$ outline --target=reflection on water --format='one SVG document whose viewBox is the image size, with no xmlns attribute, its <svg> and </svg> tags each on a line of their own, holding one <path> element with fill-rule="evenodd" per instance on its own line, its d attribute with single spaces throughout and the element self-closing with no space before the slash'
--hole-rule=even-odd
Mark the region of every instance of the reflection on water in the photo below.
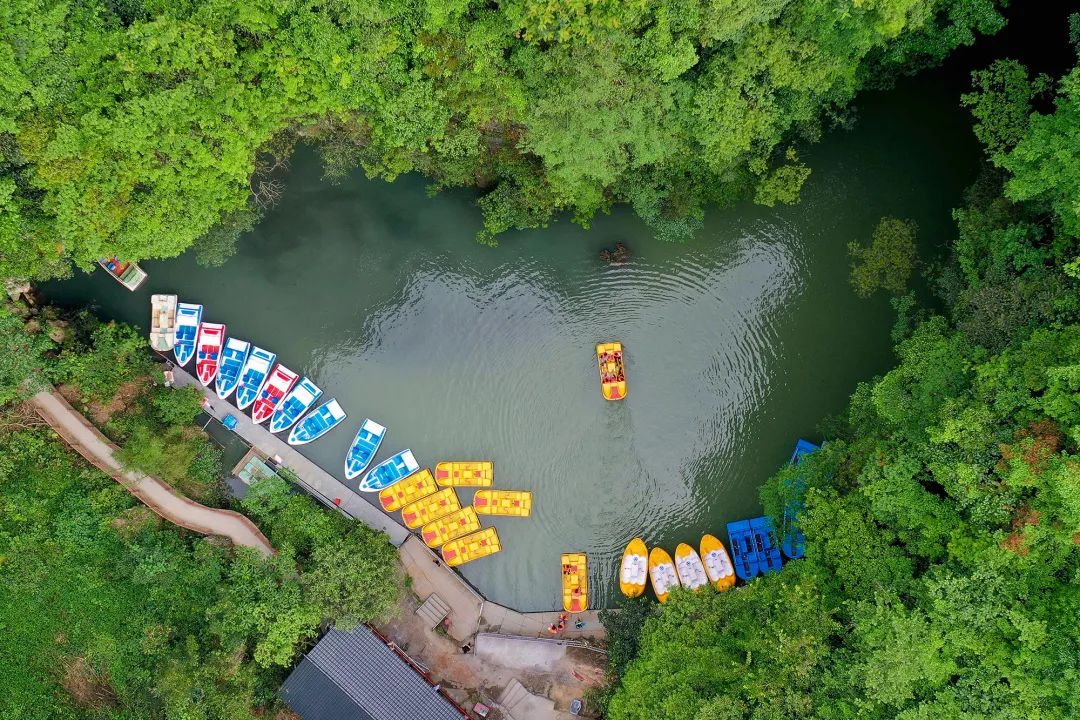
<svg viewBox="0 0 1080 720">
<path fill-rule="evenodd" d="M 491 599 L 523 609 L 550 609 L 558 604 L 560 552 L 588 551 L 596 605 L 611 600 L 618 554 L 634 534 L 671 549 L 708 531 L 724 537 L 724 522 L 758 512 L 757 488 L 824 415 L 841 410 L 856 383 L 888 367 L 890 312 L 884 299 L 860 302 L 847 286 L 846 242 L 868 237 L 880 215 L 895 214 L 917 220 L 928 243 L 951 233 L 948 212 L 971 173 L 974 155 L 962 117 L 933 109 L 953 106 L 953 100 L 895 93 L 870 99 L 859 130 L 832 137 L 809 158 L 814 171 L 801 205 L 776 211 L 746 206 L 710 215 L 700 237 L 685 246 L 659 245 L 628 212 L 599 218 L 590 232 L 562 222 L 547 230 L 514 234 L 493 250 L 473 243 L 480 221 L 467 193 L 427 198 L 419 178 L 405 178 L 391 185 L 356 178 L 341 187 L 325 185 L 311 153 L 299 153 L 284 202 L 242 243 L 239 254 L 221 269 L 200 269 L 189 256 L 165 263 L 144 263 L 151 278 L 137 294 L 126 294 L 100 272 L 46 288 L 54 302 L 95 304 L 103 314 L 145 325 L 150 293 L 176 290 L 184 299 L 206 303 L 206 319 L 228 323 L 230 333 L 276 351 L 287 365 L 310 375 L 350 413 L 350 427 L 336 430 L 303 451 L 339 478 L 352 429 L 367 415 L 390 427 L 380 458 L 410 446 L 424 465 L 443 459 L 492 459 L 496 465 L 496 487 L 535 492 L 531 519 L 492 519 L 503 538 L 504 552 L 462 568 L 465 575 Z M 593 345 L 619 339 L 626 346 L 628 399 L 611 404 L 601 398 Z M 633 253 L 628 263 L 608 266 L 597 254 L 621 239 Z M 954 158 L 948 169 L 931 164 L 950 152 Z"/>
</svg>

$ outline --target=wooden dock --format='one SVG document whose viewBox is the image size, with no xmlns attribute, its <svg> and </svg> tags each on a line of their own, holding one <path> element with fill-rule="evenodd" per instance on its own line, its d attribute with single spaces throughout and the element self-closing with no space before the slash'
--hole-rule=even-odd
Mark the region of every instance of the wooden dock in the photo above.
<svg viewBox="0 0 1080 720">
<path fill-rule="evenodd" d="M 264 456 L 289 469 L 312 495 L 329 507 L 336 507 L 349 516 L 377 530 L 385 532 L 394 546 L 401 546 L 410 535 L 406 528 L 376 507 L 261 425 L 254 423 L 248 414 L 237 410 L 232 404 L 217 397 L 216 393 L 205 387 L 194 377 L 178 366 L 173 369 L 175 387 L 191 386 L 199 390 L 204 396 L 204 410 L 220 422 L 230 413 L 237 421 L 234 432 Z"/>
</svg>

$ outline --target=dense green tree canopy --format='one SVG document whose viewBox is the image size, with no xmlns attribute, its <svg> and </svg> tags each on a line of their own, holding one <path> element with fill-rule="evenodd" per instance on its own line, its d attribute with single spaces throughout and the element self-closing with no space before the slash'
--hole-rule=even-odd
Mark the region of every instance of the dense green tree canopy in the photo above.
<svg viewBox="0 0 1080 720">
<path fill-rule="evenodd" d="M 12 0 L 0 8 L 0 276 L 44 276 L 115 254 L 127 259 L 174 256 L 202 237 L 201 256 L 214 263 L 280 190 L 274 172 L 299 137 L 320 140 L 330 174 L 340 175 L 356 163 L 384 178 L 419 169 L 439 186 L 479 186 L 487 239 L 509 228 L 542 224 L 564 209 L 583 222 L 615 202 L 629 202 L 663 237 L 680 238 L 693 231 L 707 201 L 723 201 L 755 188 L 760 202 L 792 201 L 808 173 L 789 144 L 816 138 L 829 111 L 843 107 L 866 82 L 937 60 L 950 50 L 1002 25 L 993 0 L 666 0 L 647 2 L 532 0 L 370 0 L 161 2 L 157 0 Z"/>
</svg>

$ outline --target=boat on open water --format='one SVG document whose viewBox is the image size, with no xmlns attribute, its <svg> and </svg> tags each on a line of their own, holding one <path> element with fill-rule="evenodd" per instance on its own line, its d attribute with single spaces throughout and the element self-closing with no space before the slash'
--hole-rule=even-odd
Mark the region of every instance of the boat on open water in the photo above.
<svg viewBox="0 0 1080 720">
<path fill-rule="evenodd" d="M 271 372 L 260 390 L 251 410 L 252 419 L 256 424 L 261 423 L 270 418 L 281 401 L 291 390 L 299 376 L 279 362 Z"/>
<path fill-rule="evenodd" d="M 226 341 L 218 365 L 218 373 L 215 382 L 216 393 L 220 399 L 225 400 L 235 389 L 239 381 L 241 372 L 251 351 L 251 343 L 236 338 L 230 337 Z"/>
<path fill-rule="evenodd" d="M 747 581 L 759 574 L 760 568 L 752 530 L 748 520 L 728 522 L 727 527 L 735 572 L 740 579 Z"/>
<path fill-rule="evenodd" d="M 208 387 L 218 374 L 220 356 L 225 340 L 226 327 L 223 323 L 200 323 L 197 342 L 196 365 L 196 373 L 201 383 Z"/>
<path fill-rule="evenodd" d="M 624 399 L 627 391 L 622 343 L 618 342 L 596 344 L 596 353 L 600 375 L 603 396 L 607 400 L 612 401 Z"/>
<path fill-rule="evenodd" d="M 302 445 L 313 441 L 321 437 L 346 419 L 347 415 L 336 399 L 331 399 L 306 415 L 294 426 L 288 437 L 288 443 L 292 445 Z"/>
<path fill-rule="evenodd" d="M 387 428 L 367 417 L 360 427 L 350 446 L 345 462 L 345 473 L 346 479 L 353 479 L 363 473 L 373 459 L 387 432 Z"/>
<path fill-rule="evenodd" d="M 276 407 L 271 418 L 269 428 L 272 433 L 281 432 L 291 427 L 306 413 L 311 409 L 322 394 L 321 389 L 312 381 L 305 376 L 297 383 L 283 400 Z"/>
<path fill-rule="evenodd" d="M 493 463 L 489 461 L 443 461 L 436 464 L 435 477 L 438 484 L 443 487 L 490 487 L 493 483 Z"/>
<path fill-rule="evenodd" d="M 481 514 L 521 517 L 527 517 L 531 514 L 532 500 L 532 492 L 528 491 L 506 490 L 489 490 L 485 489 L 476 491 L 474 495 L 473 504 L 477 512 Z"/>
<path fill-rule="evenodd" d="M 240 377 L 236 390 L 235 400 L 237 408 L 242 411 L 252 404 L 258 397 L 265 383 L 276 360 L 276 354 L 258 347 L 254 347 L 249 354 L 241 372 Z"/>
<path fill-rule="evenodd" d="M 151 347 L 155 350 L 162 353 L 170 351 L 174 348 L 176 339 L 177 296 L 169 294 L 156 294 L 151 296 L 151 321 L 149 339 Z"/>
<path fill-rule="evenodd" d="M 373 468 L 365 475 L 359 486 L 359 491 L 370 492 L 375 492 L 387 487 L 419 470 L 419 465 L 410 449 L 406 449 L 389 458 Z"/>
<path fill-rule="evenodd" d="M 129 291 L 134 291 L 147 279 L 148 275 L 136 262 L 122 262 L 115 257 L 99 259 L 98 264 L 112 277 Z"/>
<path fill-rule="evenodd" d="M 183 368 L 195 354 L 197 336 L 203 313 L 203 308 L 202 304 L 178 303 L 177 308 L 176 321 L 175 344 L 173 350 L 177 365 Z"/>
</svg>

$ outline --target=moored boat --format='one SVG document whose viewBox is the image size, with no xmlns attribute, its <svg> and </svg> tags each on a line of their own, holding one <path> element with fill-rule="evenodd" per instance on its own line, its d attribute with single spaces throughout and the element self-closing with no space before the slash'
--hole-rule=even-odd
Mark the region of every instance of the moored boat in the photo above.
<svg viewBox="0 0 1080 720">
<path fill-rule="evenodd" d="M 293 428 L 288 437 L 288 443 L 292 445 L 302 445 L 313 441 L 321 437 L 346 419 L 347 415 L 336 399 L 331 399 L 319 407 L 307 413 Z"/>
<path fill-rule="evenodd" d="M 177 296 L 170 294 L 154 294 L 151 298 L 151 321 L 149 339 L 151 347 L 158 352 L 167 352 L 173 349 L 176 341 L 176 334 Z"/>
<path fill-rule="evenodd" d="M 276 407 L 271 418 L 269 428 L 272 433 L 282 432 L 290 427 L 313 406 L 322 394 L 321 389 L 312 381 L 305 376 L 297 383 L 283 400 Z"/>
<path fill-rule="evenodd" d="M 782 535 L 781 548 L 784 554 L 791 559 L 798 559 L 804 556 L 805 549 L 805 537 L 798 525 L 798 516 L 803 508 L 802 497 L 805 490 L 805 483 L 802 477 L 798 476 L 788 488 L 791 496 L 784 509 L 781 531 Z M 820 446 L 800 438 L 790 459 L 790 464 L 797 465 L 803 457 L 820 450 Z"/>
<path fill-rule="evenodd" d="M 184 303 L 177 303 L 175 342 L 173 350 L 177 365 L 183 368 L 195 354 L 197 336 L 203 313 L 203 308 L 202 304 Z"/>
<path fill-rule="evenodd" d="M 389 458 L 373 468 L 365 475 L 359 486 L 359 491 L 370 492 L 379 491 L 406 477 L 419 470 L 419 465 L 410 450 L 406 449 Z"/>
<path fill-rule="evenodd" d="M 443 461 L 436 464 L 435 479 L 441 487 L 490 487 L 493 483 L 493 463 L 489 461 Z"/>
<path fill-rule="evenodd" d="M 778 572 L 782 567 L 782 556 L 777 541 L 774 527 L 771 518 L 765 516 L 752 519 L 749 522 L 754 534 L 755 549 L 758 553 L 759 565 L 763 573 L 772 572 Z"/>
<path fill-rule="evenodd" d="M 430 522 L 461 509 L 460 501 L 454 488 L 445 488 L 435 493 L 417 500 L 402 508 L 402 518 L 405 525 L 411 529 L 416 529 Z"/>
<path fill-rule="evenodd" d="M 458 538 L 480 530 L 481 526 L 480 521 L 474 509 L 469 505 L 454 512 L 426 524 L 421 529 L 421 537 L 429 548 L 436 548 Z"/>
<path fill-rule="evenodd" d="M 148 275 L 136 262 L 122 262 L 115 257 L 99 259 L 98 263 L 106 272 L 129 291 L 134 291 L 147 279 Z"/>
<path fill-rule="evenodd" d="M 562 571 L 562 597 L 564 610 L 569 613 L 575 613 L 584 612 L 588 607 L 588 584 L 587 557 L 585 553 L 565 553 L 561 555 Z"/>
<path fill-rule="evenodd" d="M 260 390 L 251 410 L 252 419 L 256 424 L 261 423 L 270 418 L 281 401 L 291 390 L 297 381 L 298 375 L 279 362 L 270 373 Z"/>
<path fill-rule="evenodd" d="M 244 410 L 258 398 L 276 360 L 276 354 L 258 347 L 254 347 L 249 354 L 240 374 L 235 397 L 236 406 L 240 410 Z"/>
<path fill-rule="evenodd" d="M 638 537 L 631 540 L 625 548 L 621 561 L 619 579 L 621 592 L 627 597 L 632 598 L 640 596 L 644 592 L 648 575 L 648 549 L 642 538 Z"/>
<path fill-rule="evenodd" d="M 600 375 L 603 396 L 610 401 L 625 399 L 627 387 L 622 345 L 619 341 L 596 344 L 596 352 Z"/>
<path fill-rule="evenodd" d="M 346 479 L 352 479 L 360 475 L 368 466 L 374 457 L 388 429 L 367 417 L 360 427 L 351 444 L 345 460 L 345 473 Z"/>
<path fill-rule="evenodd" d="M 672 589 L 680 585 L 675 566 L 670 555 L 660 547 L 653 547 L 649 554 L 649 575 L 652 588 L 659 602 L 665 603 Z"/>
<path fill-rule="evenodd" d="M 464 536 L 446 543 L 442 548 L 442 555 L 445 562 L 450 566 L 458 566 L 497 553 L 502 549 L 499 537 L 495 528 L 486 528 L 486 529 Z"/>
<path fill-rule="evenodd" d="M 677 546 L 675 553 L 675 566 L 681 585 L 691 590 L 696 590 L 708 586 L 709 580 L 700 557 L 695 549 L 688 544 L 682 543 Z"/>
<path fill-rule="evenodd" d="M 705 534 L 700 541 L 700 556 L 710 581 L 718 591 L 724 591 L 734 586 L 736 582 L 734 567 L 725 547 L 719 539 L 710 534 Z"/>
<path fill-rule="evenodd" d="M 728 522 L 727 527 L 735 572 L 740 579 L 747 581 L 758 575 L 760 571 L 758 558 L 753 537 L 753 532 L 747 520 Z"/>
<path fill-rule="evenodd" d="M 224 324 L 204 322 L 200 324 L 198 333 L 196 361 L 196 372 L 199 380 L 204 386 L 208 386 L 217 376 L 221 351 L 225 341 L 226 326 Z"/>
<path fill-rule="evenodd" d="M 532 498 L 532 493 L 527 491 L 503 490 L 479 490 L 474 494 L 473 505 L 479 514 L 527 517 L 531 514 Z"/>
<path fill-rule="evenodd" d="M 216 393 L 220 399 L 225 400 L 233 391 L 239 382 L 241 372 L 251 351 L 251 343 L 230 336 L 226 341 L 218 365 L 218 371 L 215 386 Z"/>
<path fill-rule="evenodd" d="M 429 470 L 424 469 L 392 484 L 379 492 L 379 500 L 384 511 L 393 512 L 415 501 L 433 494 L 438 490 L 434 478 Z"/>
</svg>

